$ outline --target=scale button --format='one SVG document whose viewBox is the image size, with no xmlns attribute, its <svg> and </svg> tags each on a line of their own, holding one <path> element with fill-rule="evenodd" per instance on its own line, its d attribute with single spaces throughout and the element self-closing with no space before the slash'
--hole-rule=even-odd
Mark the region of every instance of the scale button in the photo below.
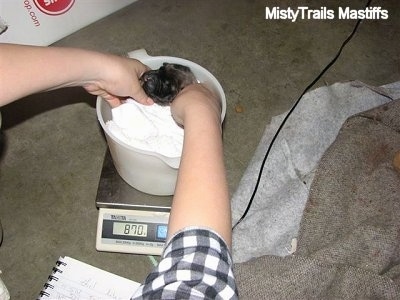
<svg viewBox="0 0 400 300">
<path fill-rule="evenodd" d="M 163 224 L 161 225 L 157 225 L 157 229 L 156 238 L 160 240 L 166 240 L 167 236 L 167 225 Z"/>
</svg>

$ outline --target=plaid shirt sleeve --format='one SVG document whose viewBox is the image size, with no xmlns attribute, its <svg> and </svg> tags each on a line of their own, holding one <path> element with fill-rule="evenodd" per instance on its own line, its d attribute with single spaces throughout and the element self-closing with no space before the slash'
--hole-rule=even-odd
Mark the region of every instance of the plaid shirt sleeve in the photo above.
<svg viewBox="0 0 400 300">
<path fill-rule="evenodd" d="M 136 292 L 132 299 L 238 299 L 238 294 L 232 269 L 232 259 L 227 246 L 223 239 L 216 233 L 208 229 L 196 228 L 191 227 L 183 230 L 174 235 L 165 248 L 160 262 L 156 268 L 149 274 L 144 283 Z"/>
</svg>

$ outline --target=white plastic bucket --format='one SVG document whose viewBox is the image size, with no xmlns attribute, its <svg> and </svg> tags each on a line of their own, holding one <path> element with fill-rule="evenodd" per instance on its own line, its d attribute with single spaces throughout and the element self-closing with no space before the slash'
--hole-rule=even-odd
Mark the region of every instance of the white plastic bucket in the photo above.
<svg viewBox="0 0 400 300">
<path fill-rule="evenodd" d="M 96 105 L 97 117 L 104 131 L 114 164 L 119 175 L 130 185 L 137 190 L 150 194 L 164 196 L 174 194 L 178 170 L 180 162 L 180 157 L 168 157 L 154 152 L 142 150 L 129 145 L 120 140 L 111 133 L 106 126 L 106 122 L 112 119 L 111 108 L 107 102 L 98 96 Z M 164 62 L 180 64 L 187 66 L 191 69 L 199 82 L 203 83 L 220 97 L 222 105 L 221 119 L 224 119 L 226 111 L 226 100 L 224 92 L 220 84 L 214 76 L 204 68 L 197 64 L 188 60 L 180 58 L 167 56 L 149 56 L 144 49 L 128 52 L 129 57 L 137 59 L 148 66 L 152 69 L 158 69 Z"/>
</svg>

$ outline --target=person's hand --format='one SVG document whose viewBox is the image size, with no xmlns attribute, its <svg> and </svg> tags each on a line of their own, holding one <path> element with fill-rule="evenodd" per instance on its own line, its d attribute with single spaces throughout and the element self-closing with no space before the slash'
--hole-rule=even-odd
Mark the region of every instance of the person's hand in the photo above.
<svg viewBox="0 0 400 300">
<path fill-rule="evenodd" d="M 140 76 L 149 68 L 137 60 L 125 57 L 77 48 L 49 47 L 32 46 L 0 43 L 0 70 L 4 76 L 0 76 L 0 106 L 34 93 L 75 86 L 82 86 L 90 93 L 104 98 L 114 107 L 119 105 L 121 100 L 130 97 L 143 104 L 148 105 L 153 104 L 153 100 L 146 95 L 139 81 Z M 35 73 L 40 69 L 40 77 Z"/>
<path fill-rule="evenodd" d="M 109 102 L 112 108 L 120 105 L 121 101 L 126 98 L 131 97 L 141 104 L 150 105 L 154 103 L 153 100 L 146 95 L 140 84 L 139 79 L 142 74 L 149 69 L 148 67 L 137 60 L 113 55 L 107 55 L 104 64 L 99 65 L 99 79 L 98 79 L 82 86 L 90 93 L 101 97 Z"/>
<path fill-rule="evenodd" d="M 220 123 L 221 121 L 221 102 L 219 98 L 204 85 L 195 83 L 197 84 L 192 84 L 184 88 L 177 96 L 174 100 L 171 105 L 171 112 L 174 119 L 180 125 L 184 126 L 187 119 L 192 118 L 192 116 L 197 116 L 200 120 L 205 113 L 207 118 L 212 117 L 216 121 Z"/>
</svg>

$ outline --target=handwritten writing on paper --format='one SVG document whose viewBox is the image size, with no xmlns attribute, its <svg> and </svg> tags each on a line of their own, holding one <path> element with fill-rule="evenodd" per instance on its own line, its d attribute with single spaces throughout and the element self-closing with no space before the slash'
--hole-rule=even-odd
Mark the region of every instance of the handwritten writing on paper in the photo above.
<svg viewBox="0 0 400 300">
<path fill-rule="evenodd" d="M 114 299 L 116 300 L 129 299 L 134 293 L 139 286 L 139 283 L 133 281 L 92 266 L 69 257 L 61 257 L 57 265 L 57 272 L 52 275 L 51 283 L 45 285 L 45 294 L 48 298 L 60 300 L 72 300 L 87 299 L 91 300 L 104 299 Z"/>
</svg>

